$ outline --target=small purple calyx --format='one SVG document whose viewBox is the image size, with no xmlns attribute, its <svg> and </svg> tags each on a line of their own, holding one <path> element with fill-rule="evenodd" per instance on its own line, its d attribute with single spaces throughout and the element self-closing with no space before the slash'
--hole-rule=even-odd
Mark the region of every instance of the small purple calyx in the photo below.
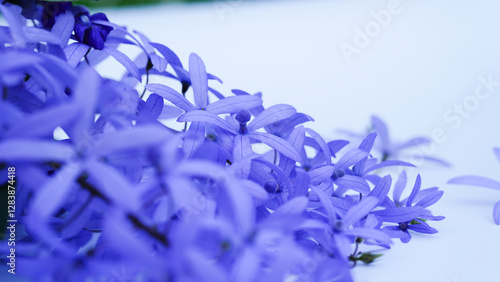
<svg viewBox="0 0 500 282">
<path fill-rule="evenodd" d="M 342 169 L 337 169 L 334 173 L 337 178 L 341 178 L 345 176 L 345 171 Z"/>
<path fill-rule="evenodd" d="M 339 220 L 335 222 L 333 226 L 333 228 L 335 232 L 339 232 L 342 231 L 343 227 L 343 222 L 340 220 Z"/>
<path fill-rule="evenodd" d="M 277 193 L 281 191 L 281 190 L 275 179 L 269 179 L 271 180 L 267 180 L 264 185 L 265 190 L 269 193 Z"/>
<path fill-rule="evenodd" d="M 242 110 L 236 115 L 235 119 L 240 123 L 240 133 L 244 134 L 245 133 L 247 132 L 247 123 L 250 119 L 251 118 L 251 114 L 246 110 Z"/>
</svg>

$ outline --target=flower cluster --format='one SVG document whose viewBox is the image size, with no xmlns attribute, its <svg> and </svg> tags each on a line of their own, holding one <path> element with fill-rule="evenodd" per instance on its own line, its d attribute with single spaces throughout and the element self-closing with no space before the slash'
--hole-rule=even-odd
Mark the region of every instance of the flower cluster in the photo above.
<svg viewBox="0 0 500 282">
<path fill-rule="evenodd" d="M 387 166 L 410 167 L 410 163 L 394 160 L 380 161 L 371 154 L 377 134 L 371 133 L 350 149 L 346 140 L 325 141 L 321 135 L 306 126 L 313 118 L 284 103 L 264 108 L 261 95 L 238 90 L 223 95 L 214 88 L 221 80 L 207 71 L 199 55 L 191 54 L 186 69 L 174 52 L 164 45 L 150 41 L 146 36 L 109 22 L 104 14 L 89 15 L 83 8 L 62 2 L 58 13 L 51 12 L 52 25 L 40 21 L 45 5 L 38 1 L 4 1 L 0 9 L 9 25 L 0 29 L 0 183 L 7 183 L 7 167 L 16 167 L 16 217 L 18 221 L 15 246 L 18 273 L 32 279 L 46 281 L 123 281 L 280 281 L 287 278 L 308 281 L 351 281 L 350 268 L 359 261 L 369 263 L 381 255 L 361 250 L 366 244 L 390 248 L 392 237 L 408 243 L 412 232 L 437 233 L 427 222 L 444 219 L 427 210 L 444 194 L 436 188 L 421 189 L 421 179 L 418 175 L 408 198 L 402 199 L 408 176 L 402 171 L 393 186 L 391 174 L 379 175 Z M 127 69 L 121 80 L 109 79 L 96 71 L 95 66 L 110 55 Z M 143 51 L 134 61 L 116 48 L 121 44 L 135 45 Z M 168 83 L 149 83 L 149 76 L 164 77 Z M 177 119 L 180 127 L 167 126 L 165 120 Z M 0 247 L 3 254 L 8 252 L 5 240 Z"/>
</svg>

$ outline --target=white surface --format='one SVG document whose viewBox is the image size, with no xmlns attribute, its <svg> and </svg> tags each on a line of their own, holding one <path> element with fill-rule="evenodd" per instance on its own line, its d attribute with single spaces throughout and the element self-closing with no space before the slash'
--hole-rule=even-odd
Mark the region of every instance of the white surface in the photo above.
<svg viewBox="0 0 500 282">
<path fill-rule="evenodd" d="M 263 91 L 265 104 L 288 103 L 317 120 L 310 125 L 330 140 L 341 137 L 333 129 L 361 131 L 368 126 L 370 115 L 377 114 L 388 123 L 393 137 L 399 140 L 419 135 L 429 136 L 437 128 L 441 128 L 447 138 L 430 151 L 430 155 L 444 158 L 454 165 L 450 170 L 426 163 L 418 170 L 422 174 L 424 187 L 438 186 L 445 191 L 443 199 L 432 208 L 435 214 L 448 217 L 442 222 L 432 223 L 441 233 L 431 236 L 415 235 L 411 242 L 405 245 L 398 242 L 372 265 L 356 267 L 353 272 L 356 281 L 434 281 L 438 282 L 499 281 L 498 267 L 500 246 L 500 226 L 494 225 L 492 218 L 493 204 L 500 199 L 500 192 L 480 188 L 446 185 L 448 179 L 468 173 L 500 179 L 500 164 L 493 155 L 492 148 L 500 145 L 499 119 L 500 115 L 500 85 L 487 99 L 482 100 L 458 128 L 451 127 L 456 123 L 443 120 L 443 113 L 472 96 L 479 83 L 478 77 L 491 75 L 493 79 L 500 82 L 500 1 L 462 1 L 400 0 L 401 12 L 392 16 L 391 22 L 348 62 L 340 49 L 342 42 L 353 44 L 356 27 L 363 28 L 374 19 L 371 12 L 386 9 L 390 1 L 318 1 L 273 1 L 251 2 L 231 0 L 192 5 L 169 5 L 106 11 L 110 20 L 143 32 L 153 40 L 168 45 L 186 63 L 190 52 L 195 52 L 202 57 L 209 71 L 224 80 L 223 88 L 228 94 L 230 89 L 237 88 L 252 92 Z"/>
</svg>

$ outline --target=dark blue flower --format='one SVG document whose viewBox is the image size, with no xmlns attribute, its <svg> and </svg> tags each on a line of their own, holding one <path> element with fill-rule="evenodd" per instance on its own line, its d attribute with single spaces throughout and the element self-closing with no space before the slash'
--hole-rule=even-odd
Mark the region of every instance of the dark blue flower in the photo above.
<svg viewBox="0 0 500 282">
<path fill-rule="evenodd" d="M 96 13 L 91 15 L 87 12 L 83 12 L 75 15 L 75 25 L 74 30 L 76 38 L 78 41 L 94 48 L 100 50 L 104 49 L 104 44 L 109 34 L 113 29 L 112 27 L 99 24 L 93 21 L 109 21 L 104 13 Z"/>
<path fill-rule="evenodd" d="M 64 13 L 72 8 L 72 2 L 52 2 L 40 1 L 39 4 L 42 8 L 42 12 L 38 19 L 44 28 L 50 29 L 54 26 L 56 17 Z"/>
</svg>

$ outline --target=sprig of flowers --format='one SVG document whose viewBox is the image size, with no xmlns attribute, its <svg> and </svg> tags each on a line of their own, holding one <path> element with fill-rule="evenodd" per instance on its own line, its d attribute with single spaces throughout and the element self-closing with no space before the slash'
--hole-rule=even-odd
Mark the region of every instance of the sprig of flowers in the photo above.
<svg viewBox="0 0 500 282">
<path fill-rule="evenodd" d="M 125 28 L 108 21 L 107 16 L 101 13 L 90 15 L 85 8 L 67 3 L 53 3 L 58 10 L 48 13 L 42 1 L 4 1 L 0 8 L 10 26 L 0 29 L 0 87 L 0 171 L 5 172 L 9 166 L 16 166 L 18 182 L 17 207 L 21 228 L 16 243 L 19 274 L 32 279 L 67 281 L 129 279 L 141 281 L 278 281 L 290 277 L 308 281 L 352 281 L 350 270 L 359 260 L 369 264 L 381 255 L 361 250 L 365 244 L 390 248 L 392 238 L 398 238 L 405 243 L 410 241 L 410 232 L 437 233 L 428 222 L 444 218 L 432 214 L 427 208 L 439 200 L 443 193 L 436 188 L 422 189 L 419 175 L 409 198 L 401 200 L 407 174 L 400 174 L 391 199 L 388 195 L 392 185 L 392 175 L 378 175 L 379 169 L 389 166 L 413 166 L 403 161 L 378 159 L 370 154 L 378 133 L 367 134 L 356 149 L 346 150 L 347 140 L 325 141 L 321 135 L 304 124 L 314 119 L 289 105 L 281 104 L 263 108 L 261 93 L 252 94 L 236 89 L 226 95 L 217 91 L 212 82 L 223 83 L 220 79 L 208 72 L 202 59 L 194 53 L 190 55 L 187 70 L 173 51 L 137 32 L 131 33 Z M 125 67 L 126 73 L 120 81 L 105 78 L 93 68 L 109 55 Z M 133 60 L 116 48 L 122 44 L 136 45 L 143 53 Z M 148 83 L 151 74 L 178 82 L 179 91 L 165 84 Z M 174 118 L 186 127 L 181 132 L 163 124 L 163 120 Z M 135 88 L 143 82 L 144 91 L 140 93 Z M 64 132 L 68 138 L 61 138 L 55 131 Z"/>
</svg>

